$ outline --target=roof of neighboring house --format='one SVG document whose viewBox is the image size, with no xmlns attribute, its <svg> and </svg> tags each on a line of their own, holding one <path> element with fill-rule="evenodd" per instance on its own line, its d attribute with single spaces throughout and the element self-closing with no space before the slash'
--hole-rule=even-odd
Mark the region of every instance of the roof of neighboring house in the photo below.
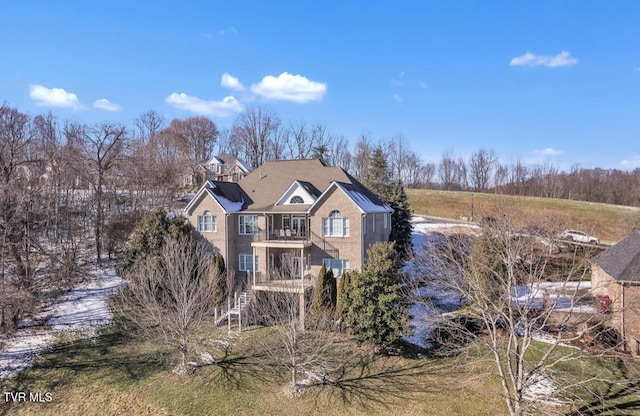
<svg viewBox="0 0 640 416">
<path fill-rule="evenodd" d="M 227 170 L 231 168 L 232 165 L 236 164 L 240 167 L 247 172 L 250 172 L 252 169 L 250 165 L 238 158 L 233 155 L 229 154 L 220 154 L 222 155 L 215 156 L 204 162 L 199 165 L 203 169 L 208 172 L 210 172 L 209 165 L 213 163 L 227 166 Z"/>
<path fill-rule="evenodd" d="M 309 160 L 285 160 L 268 162 L 253 171 L 236 183 L 208 181 L 188 205 L 185 209 L 189 214 L 205 192 L 215 198 L 223 207 L 228 206 L 234 208 L 226 212 L 236 212 L 240 210 L 251 212 L 306 212 L 313 204 L 296 204 L 276 205 L 277 202 L 292 185 L 296 181 L 311 195 L 318 200 L 332 186 L 338 187 L 364 212 L 392 212 L 391 208 L 378 197 L 340 167 L 327 166 L 318 159 Z M 242 208 L 238 209 L 238 203 L 242 203 Z"/>
<path fill-rule="evenodd" d="M 617 281 L 634 282 L 640 282 L 640 232 L 637 231 L 628 237 L 622 240 L 615 245 L 591 259 L 591 263 L 595 264 Z"/>
</svg>

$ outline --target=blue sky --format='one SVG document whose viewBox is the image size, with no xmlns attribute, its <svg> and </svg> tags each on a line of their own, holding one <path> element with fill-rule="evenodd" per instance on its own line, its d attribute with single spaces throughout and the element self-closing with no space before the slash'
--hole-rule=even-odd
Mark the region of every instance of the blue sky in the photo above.
<svg viewBox="0 0 640 416">
<path fill-rule="evenodd" d="M 0 100 L 31 115 L 50 111 L 61 119 L 92 123 L 107 121 L 128 124 L 150 108 L 170 119 L 205 114 L 222 128 L 231 126 L 238 113 L 253 105 L 269 106 L 286 122 L 324 123 L 330 131 L 354 140 L 367 131 L 375 138 L 386 138 L 402 134 L 416 152 L 429 161 L 438 161 L 445 151 L 465 157 L 481 148 L 492 149 L 504 163 L 519 159 L 530 164 L 550 162 L 564 169 L 577 162 L 580 166 L 629 169 L 640 167 L 640 2 L 636 1 L 415 1 L 395 2 L 282 1 L 184 2 L 166 1 L 0 1 Z"/>
</svg>

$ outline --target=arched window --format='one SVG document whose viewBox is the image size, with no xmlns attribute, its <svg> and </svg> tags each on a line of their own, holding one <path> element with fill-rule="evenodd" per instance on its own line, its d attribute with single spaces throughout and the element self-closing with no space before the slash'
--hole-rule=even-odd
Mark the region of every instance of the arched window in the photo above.
<svg viewBox="0 0 640 416">
<path fill-rule="evenodd" d="M 197 217 L 198 225 L 198 232 L 214 232 L 217 230 L 216 217 L 212 215 L 209 211 L 203 211 L 205 212 Z"/>
<path fill-rule="evenodd" d="M 302 197 L 298 195 L 294 195 L 290 200 L 289 203 L 292 204 L 303 204 L 304 202 L 303 198 Z"/>
<path fill-rule="evenodd" d="M 344 237 L 349 236 L 349 218 L 343 217 L 340 211 L 334 210 L 330 212 L 329 216 L 322 219 L 323 223 L 323 236 L 338 237 Z"/>
</svg>

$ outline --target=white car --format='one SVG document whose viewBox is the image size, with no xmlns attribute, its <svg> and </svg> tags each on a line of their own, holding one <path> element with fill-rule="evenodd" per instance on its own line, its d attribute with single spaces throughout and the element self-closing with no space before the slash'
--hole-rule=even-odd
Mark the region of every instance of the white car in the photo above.
<svg viewBox="0 0 640 416">
<path fill-rule="evenodd" d="M 567 240 L 584 243 L 597 245 L 601 242 L 597 237 L 591 236 L 584 232 L 575 230 L 565 230 L 562 234 L 562 238 Z"/>
</svg>

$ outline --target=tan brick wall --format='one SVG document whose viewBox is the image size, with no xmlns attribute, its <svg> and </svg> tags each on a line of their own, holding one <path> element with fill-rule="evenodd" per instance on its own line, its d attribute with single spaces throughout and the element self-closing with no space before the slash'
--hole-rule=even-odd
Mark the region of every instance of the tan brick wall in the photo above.
<svg viewBox="0 0 640 416">
<path fill-rule="evenodd" d="M 220 205 L 209 196 L 207 195 L 203 195 L 199 203 L 188 217 L 190 224 L 197 230 L 198 228 L 197 217 L 204 214 L 205 211 L 209 211 L 212 215 L 216 217 L 216 224 L 217 228 L 215 232 L 203 232 L 199 234 L 220 251 L 226 263 L 227 261 L 225 249 L 226 231 L 225 214 Z"/>
<path fill-rule="evenodd" d="M 622 284 L 616 281 L 599 267 L 592 264 L 592 292 L 594 296 L 600 294 L 609 296 L 612 301 L 612 311 L 608 320 L 607 324 L 621 333 L 624 332 L 626 348 L 635 355 L 639 355 L 640 341 L 640 285 L 633 285 L 625 284 L 623 293 L 623 288 Z M 622 324 L 624 321 L 624 330 L 622 330 Z"/>
</svg>

